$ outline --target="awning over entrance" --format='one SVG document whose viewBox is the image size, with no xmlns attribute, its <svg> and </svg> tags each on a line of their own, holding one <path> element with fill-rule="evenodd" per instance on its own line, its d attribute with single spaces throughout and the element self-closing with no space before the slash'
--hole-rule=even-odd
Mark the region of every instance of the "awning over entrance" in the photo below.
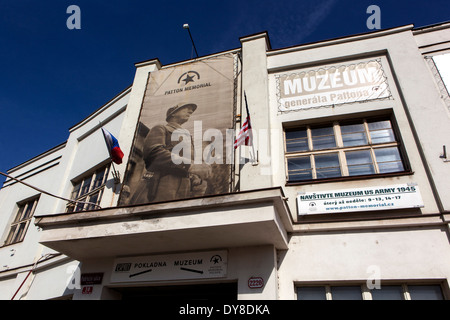
<svg viewBox="0 0 450 320">
<path fill-rule="evenodd" d="M 287 249 L 288 241 L 288 232 L 292 231 L 292 219 L 281 188 L 273 188 L 169 202 L 126 207 L 116 207 L 93 211 L 36 217 L 36 225 L 43 229 L 40 243 L 77 260 L 104 257 L 149 254 L 175 251 L 204 250 L 219 248 L 265 245 L 272 245 L 278 249 Z"/>
</svg>

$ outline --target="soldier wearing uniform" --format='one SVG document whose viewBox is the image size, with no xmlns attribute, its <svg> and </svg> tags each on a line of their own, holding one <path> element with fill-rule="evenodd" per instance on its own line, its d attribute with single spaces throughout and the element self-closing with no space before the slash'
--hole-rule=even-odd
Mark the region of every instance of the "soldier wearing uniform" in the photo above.
<svg viewBox="0 0 450 320">
<path fill-rule="evenodd" d="M 192 158 L 183 158 L 183 154 L 172 154 L 172 150 L 180 141 L 172 141 L 172 134 L 176 131 L 178 135 L 185 135 L 182 139 L 189 139 L 192 148 L 191 136 L 187 130 L 182 128 L 181 125 L 188 121 L 197 108 L 196 104 L 184 104 L 169 108 L 166 114 L 167 125 L 157 125 L 150 130 L 145 140 L 144 144 L 143 157 L 145 162 L 146 172 L 144 179 L 147 180 L 145 190 L 138 190 L 139 199 L 135 198 L 133 202 L 138 203 L 166 201 L 204 195 L 207 187 L 207 179 L 211 172 L 210 166 L 206 164 L 192 164 Z"/>
</svg>

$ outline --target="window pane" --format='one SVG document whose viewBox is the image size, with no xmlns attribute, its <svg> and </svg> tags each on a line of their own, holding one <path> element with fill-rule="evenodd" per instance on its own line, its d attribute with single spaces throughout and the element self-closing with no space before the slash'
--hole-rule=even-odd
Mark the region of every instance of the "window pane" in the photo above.
<svg viewBox="0 0 450 320">
<path fill-rule="evenodd" d="M 326 168 L 322 169 L 316 169 L 317 179 L 331 178 L 335 177 L 339 177 L 341 176 L 341 172 L 340 168 Z"/>
<path fill-rule="evenodd" d="M 100 192 L 96 192 L 89 197 L 89 202 L 93 204 L 88 204 L 86 210 L 95 210 L 97 208 L 94 204 L 98 204 L 100 196 Z"/>
<path fill-rule="evenodd" d="M 368 122 L 368 125 L 373 145 L 374 144 L 393 142 L 395 141 L 395 137 L 392 128 L 390 120 L 383 120 L 385 121 Z"/>
<path fill-rule="evenodd" d="M 403 291 L 402 286 L 381 286 L 380 289 L 375 289 L 371 290 L 372 299 L 375 300 L 403 300 Z"/>
<path fill-rule="evenodd" d="M 289 170 L 297 170 L 310 169 L 311 167 L 310 157 L 308 155 L 307 157 L 289 158 L 288 161 L 288 166 Z"/>
<path fill-rule="evenodd" d="M 76 203 L 76 206 L 74 211 L 79 212 L 77 211 L 82 211 L 85 205 L 85 203 Z M 81 198 L 83 199 L 77 199 L 77 201 L 84 202 L 86 202 L 86 198 Z"/>
<path fill-rule="evenodd" d="M 80 195 L 78 196 L 81 196 L 87 193 L 88 192 L 89 192 L 90 185 L 91 183 L 92 177 L 88 177 L 90 178 L 86 178 L 83 182 L 81 189 Z"/>
<path fill-rule="evenodd" d="M 359 286 L 337 286 L 335 287 L 331 287 L 332 300 L 362 300 L 362 296 L 361 289 Z"/>
<path fill-rule="evenodd" d="M 325 149 L 332 148 L 336 147 L 336 143 L 335 140 L 333 127 L 326 127 L 324 128 L 317 128 L 311 129 L 312 140 L 313 144 L 313 150 L 320 150 Z"/>
<path fill-rule="evenodd" d="M 12 241 L 13 237 L 18 225 L 13 225 L 15 226 L 12 226 L 9 234 L 6 240 L 5 244 L 9 244 L 13 242 Z"/>
<path fill-rule="evenodd" d="M 339 162 L 338 154 L 327 154 L 323 155 L 315 155 L 315 162 L 317 177 L 319 179 L 324 178 L 341 177 L 341 172 Z"/>
<path fill-rule="evenodd" d="M 375 170 L 373 166 L 374 165 L 359 165 L 357 166 L 349 166 L 348 168 L 349 172 L 349 176 L 367 175 L 374 174 L 375 174 Z"/>
<path fill-rule="evenodd" d="M 412 300 L 443 300 L 443 296 L 441 288 L 439 285 L 430 285 L 426 286 L 422 285 L 413 285 L 415 286 L 408 285 L 408 290 L 410 294 Z"/>
<path fill-rule="evenodd" d="M 342 137 L 344 146 L 346 147 L 363 145 L 367 145 L 368 143 L 367 138 L 365 132 L 361 132 L 359 133 L 343 134 Z"/>
<path fill-rule="evenodd" d="M 81 182 L 77 183 L 74 187 L 71 195 L 71 199 L 76 199 L 78 197 L 79 191 L 81 187 Z"/>
<path fill-rule="evenodd" d="M 370 150 L 361 150 L 363 151 L 358 151 L 346 152 L 346 155 L 347 163 L 349 165 L 372 164 L 372 160 L 370 152 Z"/>
<path fill-rule="evenodd" d="M 368 126 L 370 131 L 374 130 L 387 129 L 392 128 L 390 120 L 384 120 L 382 121 L 374 121 L 368 122 Z"/>
<path fill-rule="evenodd" d="M 31 217 L 33 212 L 34 206 L 34 202 L 36 201 L 31 201 L 26 204 L 26 207 L 25 212 L 22 219 L 20 220 L 25 220 Z"/>
<path fill-rule="evenodd" d="M 103 183 L 105 176 L 105 172 L 106 168 L 103 169 L 98 171 L 97 170 L 94 182 L 92 188 L 92 190 L 101 186 Z"/>
<path fill-rule="evenodd" d="M 307 138 L 307 133 L 306 129 L 302 129 L 304 130 L 288 131 L 286 131 L 286 140 L 296 139 L 303 138 Z"/>
<path fill-rule="evenodd" d="M 375 170 L 372 161 L 370 150 L 364 150 L 361 151 L 346 152 L 346 156 L 349 173 L 350 176 L 362 175 L 371 174 L 375 174 Z"/>
<path fill-rule="evenodd" d="M 330 127 L 314 128 L 312 128 L 311 131 L 311 133 L 313 137 L 320 136 L 330 135 L 334 135 L 334 130 L 332 126 L 328 126 Z"/>
<path fill-rule="evenodd" d="M 302 129 L 304 130 L 292 131 L 286 131 L 286 148 L 287 152 L 294 152 L 305 151 L 309 150 L 308 144 L 307 133 L 306 129 Z"/>
<path fill-rule="evenodd" d="M 360 124 L 341 125 L 341 132 L 344 145 L 344 146 L 348 147 L 349 146 L 353 146 L 364 145 L 368 143 L 364 126 L 362 123 L 358 123 Z"/>
<path fill-rule="evenodd" d="M 24 236 L 25 230 L 26 225 L 27 227 L 27 223 L 20 223 L 18 227 L 18 231 L 16 233 L 14 238 L 11 243 L 21 242 Z"/>
<path fill-rule="evenodd" d="M 308 180 L 312 179 L 312 173 L 311 164 L 309 156 L 307 157 L 301 157 L 288 159 L 288 168 L 289 180 L 293 181 L 304 180 Z"/>
<path fill-rule="evenodd" d="M 298 181 L 311 180 L 312 178 L 312 170 L 308 170 L 310 171 L 289 172 L 289 181 Z"/>
<path fill-rule="evenodd" d="M 15 218 L 14 223 L 16 223 L 22 220 L 22 218 L 26 204 L 25 205 L 21 205 L 19 208 L 18 212 Z"/>
<path fill-rule="evenodd" d="M 378 165 L 380 172 L 380 173 L 384 173 L 399 172 L 404 171 L 404 168 L 402 163 L 400 162 L 394 162 L 390 163 L 384 163 L 378 164 Z"/>
<path fill-rule="evenodd" d="M 326 300 L 326 294 L 325 287 L 299 287 L 297 290 L 297 299 L 300 300 Z"/>
<path fill-rule="evenodd" d="M 334 136 L 324 136 L 320 137 L 314 137 L 312 138 L 313 146 L 313 150 L 319 150 L 331 148 L 336 147 L 335 139 Z"/>
<path fill-rule="evenodd" d="M 312 178 L 312 171 L 310 170 L 311 171 L 295 172 L 289 172 L 289 181 L 298 181 L 311 180 Z"/>
<path fill-rule="evenodd" d="M 404 171 L 404 168 L 399 151 L 397 147 L 390 148 L 375 149 L 375 154 L 378 165 L 381 173 L 397 172 Z"/>
<path fill-rule="evenodd" d="M 392 129 L 384 129 L 386 130 L 370 131 L 370 135 L 372 140 L 372 144 L 386 143 L 391 142 L 395 142 L 395 137 L 393 132 Z"/>
<path fill-rule="evenodd" d="M 286 143 L 286 151 L 289 152 L 296 152 L 307 151 L 309 150 L 307 138 L 303 138 L 301 139 L 291 140 L 287 140 Z"/>
<path fill-rule="evenodd" d="M 398 161 L 400 160 L 401 162 L 401 159 L 399 151 L 397 147 L 390 147 L 392 148 L 388 148 L 374 149 L 377 161 L 378 162 Z"/>
<path fill-rule="evenodd" d="M 75 208 L 75 204 L 68 204 L 67 209 L 68 210 L 65 212 L 70 213 L 74 212 Z"/>
<path fill-rule="evenodd" d="M 331 154 L 315 155 L 315 162 L 316 168 L 333 167 L 339 167 L 339 163 L 338 154 L 335 153 Z"/>
<path fill-rule="evenodd" d="M 364 126 L 362 123 L 360 124 L 342 125 L 341 126 L 341 133 L 346 134 L 348 133 L 363 132 L 365 131 Z"/>
</svg>

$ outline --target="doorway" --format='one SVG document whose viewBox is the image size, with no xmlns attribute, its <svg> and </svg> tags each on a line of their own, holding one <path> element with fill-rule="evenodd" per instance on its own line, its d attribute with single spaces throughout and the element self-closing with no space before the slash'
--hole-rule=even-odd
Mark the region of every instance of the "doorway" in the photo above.
<svg viewBox="0 0 450 320">
<path fill-rule="evenodd" d="M 138 287 L 114 288 L 114 290 L 119 292 L 122 296 L 122 300 L 166 300 L 170 299 L 179 300 L 207 301 L 228 300 L 237 300 L 237 283 L 220 283 L 216 284 L 205 284 L 183 285 L 156 286 L 146 287 Z"/>
</svg>

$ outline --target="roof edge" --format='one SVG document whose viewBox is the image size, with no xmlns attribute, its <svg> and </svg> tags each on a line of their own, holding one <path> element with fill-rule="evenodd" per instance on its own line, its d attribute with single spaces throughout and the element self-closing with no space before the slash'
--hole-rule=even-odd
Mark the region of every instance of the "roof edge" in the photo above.
<svg viewBox="0 0 450 320">
<path fill-rule="evenodd" d="M 424 33 L 431 32 L 444 29 L 450 28 L 450 21 L 444 21 L 446 22 L 442 22 L 429 25 L 413 29 L 413 34 L 415 35 Z"/>
<path fill-rule="evenodd" d="M 269 55 L 273 55 L 277 54 L 310 49 L 338 44 L 362 40 L 374 37 L 379 37 L 401 32 L 409 31 L 413 30 L 414 26 L 413 24 L 410 24 L 402 26 L 386 29 L 373 31 L 340 37 L 324 40 L 298 45 L 291 46 L 283 48 L 271 50 L 266 53 Z"/>
<path fill-rule="evenodd" d="M 53 153 L 59 150 L 64 148 L 66 145 L 67 141 L 64 141 L 64 142 L 35 156 L 34 157 L 19 164 L 7 170 L 8 174 L 20 169 L 34 162 L 43 158 L 48 155 Z"/>
<path fill-rule="evenodd" d="M 92 113 L 76 124 L 69 128 L 70 133 L 77 129 L 84 124 L 102 112 L 113 104 L 119 100 L 131 91 L 132 85 L 130 85 L 125 89 L 123 90 L 113 98 L 105 104 L 103 105 Z"/>
</svg>

